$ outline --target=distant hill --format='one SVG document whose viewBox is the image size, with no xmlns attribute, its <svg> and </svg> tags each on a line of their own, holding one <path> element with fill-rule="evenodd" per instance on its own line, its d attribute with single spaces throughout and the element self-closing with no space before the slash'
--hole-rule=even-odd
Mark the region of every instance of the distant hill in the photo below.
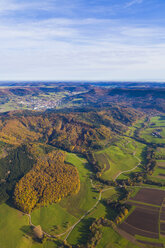
<svg viewBox="0 0 165 248">
<path fill-rule="evenodd" d="M 44 95 L 43 110 L 51 108 L 54 106 L 53 108 L 59 107 L 61 109 L 71 108 L 78 107 L 88 107 L 99 108 L 103 106 L 108 106 L 112 104 L 134 108 L 139 109 L 142 111 L 149 111 L 154 110 L 164 112 L 165 110 L 165 83 L 132 83 L 98 82 L 88 83 L 78 82 L 80 83 L 70 82 L 55 83 L 51 82 L 45 83 L 41 82 L 37 83 L 32 82 L 30 83 L 14 83 L 3 86 L 0 87 L 0 108 L 2 112 L 12 109 L 13 104 L 15 109 L 39 109 L 39 105 L 43 105 L 41 103 Z M 10 107 L 7 106 L 3 108 L 3 104 L 10 103 Z M 52 103 L 49 102 L 52 100 Z"/>
<path fill-rule="evenodd" d="M 135 89 L 129 88 L 117 88 L 113 89 L 101 88 L 97 87 L 93 89 L 92 89 L 85 93 L 77 94 L 76 96 L 68 97 L 67 101 L 69 102 L 74 99 L 81 99 L 82 104 L 86 105 L 87 104 L 92 106 L 96 106 L 96 107 L 109 105 L 111 103 L 116 103 L 117 105 L 130 107 L 138 109 L 138 108 L 142 110 L 143 111 L 151 110 L 151 109 L 164 112 L 165 110 L 165 88 L 133 88 Z"/>
</svg>

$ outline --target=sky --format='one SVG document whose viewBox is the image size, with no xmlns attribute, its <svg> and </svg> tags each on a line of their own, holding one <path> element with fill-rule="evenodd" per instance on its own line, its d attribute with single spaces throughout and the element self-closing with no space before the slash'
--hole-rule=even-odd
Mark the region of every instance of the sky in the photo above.
<svg viewBox="0 0 165 248">
<path fill-rule="evenodd" d="M 11 80 L 39 80 L 43 81 L 48 80 L 57 80 L 101 81 L 165 81 L 165 0 L 0 0 L 0 81 Z"/>
</svg>

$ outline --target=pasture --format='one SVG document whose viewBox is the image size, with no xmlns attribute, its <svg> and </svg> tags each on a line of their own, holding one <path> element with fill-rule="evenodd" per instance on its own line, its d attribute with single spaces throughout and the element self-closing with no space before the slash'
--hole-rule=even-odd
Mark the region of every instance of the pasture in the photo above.
<svg viewBox="0 0 165 248">
<path fill-rule="evenodd" d="M 0 247 L 5 248 L 31 248 L 32 240 L 29 238 L 28 240 L 25 236 L 25 235 L 28 230 L 28 217 L 24 215 L 19 211 L 13 208 L 6 204 L 1 204 L 0 207 L 0 214 L 1 218 L 0 223 Z"/>
<path fill-rule="evenodd" d="M 69 196 L 61 200 L 61 202 L 37 209 L 32 212 L 32 220 L 33 224 L 42 226 L 43 230 L 49 233 L 54 234 L 58 234 L 63 232 L 67 230 L 71 226 L 88 210 L 94 205 L 97 200 L 98 194 L 92 187 L 91 183 L 89 179 L 90 172 L 90 168 L 85 159 L 78 156 L 72 153 L 67 153 L 66 162 L 73 164 L 77 168 L 79 172 L 80 178 L 80 182 L 81 186 L 78 194 Z"/>
<path fill-rule="evenodd" d="M 73 224 L 88 210 L 96 203 L 98 197 L 98 193 L 92 187 L 89 177 L 91 172 L 86 160 L 72 153 L 68 153 L 66 157 L 66 162 L 74 165 L 78 169 L 80 177 L 81 184 L 81 188 L 78 194 L 76 195 L 69 196 L 61 201 L 60 203 L 54 204 L 34 210 L 31 215 L 32 219 L 32 223 L 36 225 L 41 225 L 42 229 L 47 232 L 51 234 L 57 234 L 67 230 Z M 11 207 L 6 204 L 2 204 L 0 207 L 0 216 L 2 216 L 0 224 L 0 236 L 2 237 L 0 241 L 0 247 L 7 248 L 53 248 L 58 247 L 58 244 L 49 241 L 43 244 L 34 241 L 31 236 L 31 230 L 29 225 L 29 221 L 27 216 L 22 214 L 21 212 Z"/>
<path fill-rule="evenodd" d="M 162 184 L 165 180 L 165 160 L 156 160 L 156 166 L 154 167 L 154 171 L 152 175 L 147 177 L 149 178 L 147 179 L 155 180 L 153 181 L 162 182 Z M 158 156 L 156 151 L 156 153 L 156 159 Z M 161 156 L 163 155 L 159 156 L 159 158 L 163 157 Z"/>
<path fill-rule="evenodd" d="M 113 247 L 120 248 L 122 247 L 127 248 L 139 248 L 139 246 L 135 244 L 134 244 L 118 234 L 118 233 L 111 228 L 109 227 L 103 227 L 102 230 L 102 238 L 98 245 L 97 244 L 96 248 L 109 248 Z"/>
<path fill-rule="evenodd" d="M 29 220 L 28 217 L 16 209 L 4 203 L 0 205 L 0 214 L 1 218 L 0 223 L 0 247 L 3 248 L 57 248 L 58 246 L 55 242 L 51 241 L 50 241 L 43 243 L 44 244 L 35 241 L 34 238 L 32 230 L 29 224 Z"/>
<path fill-rule="evenodd" d="M 156 157 L 159 161 L 159 159 L 162 160 L 164 159 L 165 161 L 165 148 L 163 147 L 158 147 L 156 151 Z"/>
<path fill-rule="evenodd" d="M 154 127 L 158 127 L 163 126 L 165 127 L 165 116 L 155 116 L 151 118 L 150 121 L 150 126 Z"/>
<path fill-rule="evenodd" d="M 146 141 L 150 143 L 160 144 L 165 144 L 165 116 L 154 116 L 156 117 L 152 117 L 146 127 L 141 129 L 140 134 L 139 134 L 141 138 L 145 139 Z"/>
<path fill-rule="evenodd" d="M 130 170 L 137 166 L 139 162 L 138 157 L 141 161 L 142 159 L 142 153 L 145 147 L 143 144 L 133 140 L 133 139 L 125 137 L 122 137 L 121 139 L 114 144 L 107 148 L 98 152 L 94 153 L 95 158 L 98 163 L 103 169 L 102 178 L 108 180 L 114 180 L 118 175 L 120 173 L 124 171 Z M 124 177 L 127 177 L 129 173 L 125 173 L 118 178 L 121 179 Z M 141 171 L 140 167 L 141 166 L 137 167 L 135 171 Z"/>
<path fill-rule="evenodd" d="M 162 128 L 147 128 L 143 130 L 140 134 L 140 137 L 144 139 L 148 142 L 150 143 L 154 143 L 158 144 L 163 143 L 164 145 L 165 141 L 165 127 L 160 127 Z"/>
</svg>

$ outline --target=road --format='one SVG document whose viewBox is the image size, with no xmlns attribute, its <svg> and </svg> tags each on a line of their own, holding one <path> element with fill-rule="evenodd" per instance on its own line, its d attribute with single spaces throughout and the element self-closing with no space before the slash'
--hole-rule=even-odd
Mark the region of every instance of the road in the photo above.
<svg viewBox="0 0 165 248">
<path fill-rule="evenodd" d="M 139 161 L 138 165 L 137 165 L 133 168 L 129 170 L 123 171 L 117 174 L 117 175 L 114 180 L 115 180 L 122 174 L 127 173 L 133 171 L 141 164 L 141 161 L 135 154 L 134 152 L 133 156 Z"/>
<path fill-rule="evenodd" d="M 114 189 L 114 187 L 110 187 L 105 189 L 104 189 L 99 192 L 99 196 L 97 201 L 92 208 L 87 211 L 79 220 L 68 229 L 64 232 L 60 234 L 56 235 L 51 235 L 43 231 L 44 234 L 49 237 L 55 238 L 63 236 L 66 234 L 67 234 L 64 240 L 67 240 L 69 236 L 73 230 L 87 215 L 94 210 L 94 207 L 95 209 L 101 200 L 102 198 L 102 193 L 106 191 Z M 141 160 L 134 154 L 136 153 L 132 154 L 136 157 L 139 162 L 137 166 L 136 166 L 130 170 L 125 171 L 121 172 L 116 176 L 115 180 L 117 180 L 117 179 L 121 174 L 133 171 L 134 170 L 141 164 Z M 31 215 L 30 214 L 26 214 L 29 218 L 29 224 L 34 227 L 36 226 L 32 223 L 31 219 Z M 95 187 L 92 180 L 91 179 L 91 184 L 94 189 Z M 84 161 L 80 159 L 79 160 L 84 163 Z M 134 186 L 137 187 L 142 187 L 140 186 Z M 122 187 L 117 187 L 120 188 Z"/>
</svg>

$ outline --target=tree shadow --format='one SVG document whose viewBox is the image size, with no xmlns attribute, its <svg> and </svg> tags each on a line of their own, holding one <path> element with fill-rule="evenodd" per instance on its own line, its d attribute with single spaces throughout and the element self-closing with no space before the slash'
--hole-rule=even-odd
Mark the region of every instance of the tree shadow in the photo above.
<svg viewBox="0 0 165 248">
<path fill-rule="evenodd" d="M 142 158 L 140 167 L 144 170 L 144 166 L 147 162 L 147 146 L 142 150 L 141 155 Z"/>
<path fill-rule="evenodd" d="M 106 214 L 105 213 L 105 218 L 109 220 L 114 221 L 115 220 L 117 215 L 118 215 L 117 211 L 113 208 L 107 205 L 105 201 L 102 200 L 101 203 L 104 205 Z"/>
<path fill-rule="evenodd" d="M 33 228 L 29 225 L 25 225 L 21 227 L 20 230 L 26 235 L 33 237 L 34 236 L 33 233 Z"/>
<path fill-rule="evenodd" d="M 89 172 L 93 172 L 93 170 L 92 165 L 88 162 L 86 163 L 84 163 L 84 164 L 85 170 L 86 168 Z"/>
<path fill-rule="evenodd" d="M 78 239 L 78 243 L 81 244 L 86 244 L 89 237 L 90 232 L 89 228 L 95 219 L 91 217 L 87 219 L 83 219 L 81 222 L 81 226 L 78 231 L 79 231 L 80 235 Z"/>
<path fill-rule="evenodd" d="M 33 228 L 33 227 L 29 225 L 25 225 L 24 227 L 23 225 L 20 229 L 24 234 L 25 237 L 28 238 L 30 237 L 34 242 L 38 243 L 42 243 L 42 240 L 38 238 L 34 235 Z"/>
<path fill-rule="evenodd" d="M 4 203 L 10 207 L 19 211 L 23 214 L 25 214 L 19 210 L 15 205 L 13 199 L 11 197 Z"/>
</svg>

